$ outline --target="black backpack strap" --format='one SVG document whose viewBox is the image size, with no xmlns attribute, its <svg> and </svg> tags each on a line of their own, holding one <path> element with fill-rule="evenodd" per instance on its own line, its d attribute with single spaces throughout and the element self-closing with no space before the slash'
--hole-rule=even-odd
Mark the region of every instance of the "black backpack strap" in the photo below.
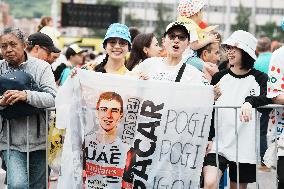
<svg viewBox="0 0 284 189">
<path fill-rule="evenodd" d="M 40 136 L 40 114 L 38 114 L 36 115 L 37 125 L 37 138 L 41 137 Z"/>
<path fill-rule="evenodd" d="M 5 126 L 6 121 L 2 116 L 2 123 L 1 127 L 0 134 L 2 133 Z"/>
<path fill-rule="evenodd" d="M 178 74 L 176 78 L 175 82 L 180 82 L 182 76 L 186 66 L 186 64 L 184 63 L 179 70 Z"/>
</svg>

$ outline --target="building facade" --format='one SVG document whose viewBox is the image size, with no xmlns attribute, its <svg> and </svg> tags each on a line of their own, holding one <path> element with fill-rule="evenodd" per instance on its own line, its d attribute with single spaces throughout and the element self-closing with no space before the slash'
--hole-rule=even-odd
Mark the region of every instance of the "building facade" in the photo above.
<svg viewBox="0 0 284 189">
<path fill-rule="evenodd" d="M 268 22 L 274 22 L 279 25 L 284 14 L 284 0 L 203 0 L 207 3 L 207 7 L 204 10 L 204 21 L 210 25 L 219 25 L 218 31 L 226 37 L 231 33 L 231 25 L 236 24 L 236 17 L 240 9 L 240 3 L 246 9 L 244 10 L 251 12 L 253 16 L 247 17 L 250 21 L 250 32 L 255 33 L 256 28 L 264 25 Z M 162 14 L 165 20 L 169 22 L 174 21 L 177 16 L 177 7 L 180 0 L 116 0 L 116 2 L 120 2 L 123 6 L 121 13 L 121 22 L 132 26 L 138 26 L 144 32 L 153 32 L 160 20 L 160 17 L 157 10 L 162 7 Z M 93 4 L 110 2 L 106 0 L 73 0 L 74 3 L 82 3 Z M 129 24 L 129 17 L 133 21 Z M 62 0 L 66 2 L 70 2 L 70 0 Z"/>
<path fill-rule="evenodd" d="M 219 25 L 219 32 L 224 33 L 228 24 L 231 25 L 236 23 L 236 17 L 239 11 L 240 3 L 248 11 L 255 12 L 255 18 L 250 17 L 251 25 L 259 26 L 264 25 L 268 22 L 273 22 L 280 23 L 281 20 L 284 14 L 284 0 L 233 0 L 235 1 L 227 0 L 205 0 L 208 6 L 204 10 L 204 21 L 211 25 Z M 129 0 L 125 2 L 124 7 L 123 14 L 130 14 L 133 18 L 138 19 L 146 20 L 143 29 L 148 32 L 153 31 L 156 25 L 158 20 L 157 12 L 157 8 L 161 3 L 167 10 L 167 15 L 171 15 L 167 17 L 169 22 L 175 20 L 177 13 L 176 9 L 178 5 L 179 0 Z"/>
</svg>

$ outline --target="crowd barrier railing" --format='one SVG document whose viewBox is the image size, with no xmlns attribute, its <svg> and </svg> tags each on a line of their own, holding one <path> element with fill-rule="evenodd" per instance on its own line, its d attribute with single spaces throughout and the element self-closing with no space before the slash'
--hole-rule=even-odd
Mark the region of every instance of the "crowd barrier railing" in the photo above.
<svg viewBox="0 0 284 189">
<path fill-rule="evenodd" d="M 257 189 L 261 188 L 260 185 L 259 172 L 258 168 L 259 168 L 261 164 L 260 151 L 260 117 L 261 113 L 255 109 L 254 108 L 252 114 L 254 114 L 255 120 L 255 141 L 256 163 L 256 177 L 255 188 Z M 235 121 L 234 127 L 236 139 L 236 152 L 237 172 L 237 189 L 241 188 L 240 187 L 239 176 L 239 134 L 237 129 L 238 125 L 238 111 L 240 111 L 241 106 L 218 106 L 214 105 L 215 113 L 215 118 L 218 118 L 219 110 L 222 109 L 233 109 L 234 111 L 234 123 Z M 217 167 L 219 167 L 218 152 L 219 154 L 219 126 L 220 120 L 216 119 L 214 120 L 215 126 L 215 131 L 216 149 L 217 153 L 216 157 Z M 275 143 L 275 151 L 274 153 L 277 160 L 277 128 L 275 124 L 273 127 L 273 136 Z M 264 106 L 257 108 L 260 109 L 271 109 L 276 110 L 274 109 L 282 108 L 283 110 L 284 106 L 282 105 L 266 105 L 268 106 Z M 277 185 L 278 181 L 277 176 L 273 179 L 275 179 L 275 187 L 271 186 L 271 189 L 277 189 Z M 218 189 L 220 183 L 218 181 Z M 277 171 L 277 166 L 276 168 L 276 173 Z"/>
<path fill-rule="evenodd" d="M 257 162 L 256 171 L 256 181 L 255 185 L 256 189 L 260 188 L 258 172 L 258 167 L 260 164 L 260 145 L 259 141 L 260 135 L 259 136 L 260 128 L 260 113 L 255 109 L 253 113 L 254 113 L 255 117 L 255 148 L 257 156 L 256 158 Z M 240 106 L 214 106 L 215 112 L 215 118 L 218 118 L 219 110 L 222 109 L 233 109 L 235 114 L 234 118 L 235 124 L 236 148 L 236 161 L 238 162 L 238 154 L 239 142 L 238 136 L 239 134 L 237 129 L 238 121 L 238 111 L 240 111 Z M 49 185 L 48 180 L 49 176 L 48 165 L 48 144 L 47 140 L 49 127 L 49 122 L 51 113 L 56 111 L 55 108 L 47 108 L 45 111 L 46 120 L 45 124 L 46 124 L 45 130 L 46 134 L 46 187 L 47 189 Z M 219 142 L 219 137 L 218 132 L 219 134 L 219 124 L 220 120 L 216 119 L 214 120 L 215 124 L 215 130 L 216 150 L 218 155 Z M 30 156 L 29 153 L 29 127 L 30 123 L 29 121 L 29 117 L 27 117 L 27 125 L 26 123 L 27 131 L 26 133 L 27 137 L 27 167 L 29 167 Z M 10 125 L 9 121 L 6 121 L 7 137 L 7 152 L 9 158 L 10 156 L 10 129 Z M 282 105 L 267 105 L 269 106 L 259 107 L 262 108 L 269 108 L 271 109 L 284 108 L 284 106 Z M 238 163 L 237 164 L 237 189 L 239 189 L 239 163 Z M 276 126 L 274 126 L 275 130 L 274 133 L 274 137 L 276 148 L 277 146 L 277 139 L 276 141 L 277 135 Z M 218 156 L 217 154 L 216 156 L 216 160 L 218 168 L 219 167 L 219 163 Z M 0 115 L 0 120 L 2 124 L 4 121 Z M 275 189 L 277 188 L 277 177 L 275 178 L 276 184 Z M 29 169 L 26 170 L 28 170 L 27 175 L 28 173 L 28 184 L 29 182 Z M 6 165 L 8 171 L 9 164 L 8 162 Z M 9 181 L 7 178 L 7 183 L 9 186 Z M 1 130 L 3 129 L 3 125 L 1 125 Z M 218 188 L 219 186 L 219 181 L 218 183 Z M 276 156 L 276 151 L 275 154 Z"/>
</svg>

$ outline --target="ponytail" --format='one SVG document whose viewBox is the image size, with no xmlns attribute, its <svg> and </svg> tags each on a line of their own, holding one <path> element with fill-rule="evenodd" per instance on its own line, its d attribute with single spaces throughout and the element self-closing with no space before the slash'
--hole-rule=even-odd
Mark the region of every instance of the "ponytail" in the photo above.
<svg viewBox="0 0 284 189">
<path fill-rule="evenodd" d="M 140 59 L 140 54 L 143 54 L 141 53 L 137 54 L 136 52 L 132 51 L 131 51 L 129 60 L 126 62 L 126 68 L 131 71 L 132 69 L 142 61 L 144 60 L 142 59 Z"/>
<path fill-rule="evenodd" d="M 104 67 L 107 63 L 109 56 L 107 53 L 106 56 L 101 63 L 97 65 L 94 69 L 95 72 L 99 72 L 106 73 L 106 71 Z"/>
<path fill-rule="evenodd" d="M 40 24 L 37 29 L 37 32 L 41 32 L 40 31 L 44 26 L 41 24 Z"/>
</svg>

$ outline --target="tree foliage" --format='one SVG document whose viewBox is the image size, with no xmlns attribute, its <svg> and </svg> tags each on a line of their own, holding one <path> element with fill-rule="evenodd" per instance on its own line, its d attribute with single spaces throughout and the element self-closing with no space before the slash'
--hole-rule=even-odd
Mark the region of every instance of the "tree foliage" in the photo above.
<svg viewBox="0 0 284 189">
<path fill-rule="evenodd" d="M 123 6 L 124 2 L 125 1 L 117 0 L 97 0 L 97 3 L 95 4 L 102 4 L 115 5 L 121 7 Z"/>
<path fill-rule="evenodd" d="M 284 41 L 284 32 L 279 25 L 276 24 L 276 22 L 268 22 L 264 25 L 260 26 L 257 27 L 257 31 L 258 35 L 265 36 L 266 36 L 273 40 Z"/>
<path fill-rule="evenodd" d="M 125 24 L 130 27 L 130 26 L 134 26 L 139 28 L 140 27 L 143 25 L 143 21 L 142 19 L 138 19 L 134 18 L 133 14 L 126 14 L 125 17 Z"/>
<path fill-rule="evenodd" d="M 240 3 L 239 8 L 238 15 L 237 13 L 236 20 L 236 24 L 232 25 L 231 30 L 233 31 L 240 30 L 249 31 L 249 19 L 251 14 L 250 10 L 246 8 Z"/>
<path fill-rule="evenodd" d="M 165 30 L 167 25 L 170 23 L 169 18 L 171 18 L 171 14 L 172 10 L 171 8 L 167 7 L 162 3 L 158 3 L 156 9 L 158 19 L 156 23 L 155 31 L 154 32 L 157 38 L 160 39 L 163 37 L 163 34 Z"/>
<path fill-rule="evenodd" d="M 14 16 L 16 18 L 39 18 L 43 16 L 50 16 L 51 8 L 51 0 L 48 1 L 44 0 L 5 0 L 5 2 L 9 4 L 9 8 L 10 14 Z"/>
<path fill-rule="evenodd" d="M 121 8 L 124 4 L 124 2 L 120 0 L 97 0 L 96 3 L 96 4 L 109 5 L 114 5 L 119 7 L 119 11 L 120 11 L 119 15 L 121 15 Z M 101 28 L 91 28 L 91 30 L 94 36 L 100 38 L 104 38 L 105 34 L 107 30 L 107 28 L 99 29 Z M 121 19 L 120 17 L 119 20 Z"/>
</svg>

